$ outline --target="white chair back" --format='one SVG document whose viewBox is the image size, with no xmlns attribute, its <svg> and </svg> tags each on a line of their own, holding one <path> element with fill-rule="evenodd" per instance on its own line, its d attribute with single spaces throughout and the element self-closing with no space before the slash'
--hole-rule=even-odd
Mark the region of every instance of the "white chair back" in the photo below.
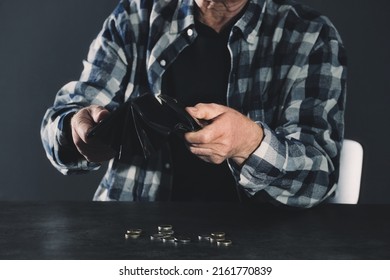
<svg viewBox="0 0 390 280">
<path fill-rule="evenodd" d="M 344 139 L 340 157 L 340 172 L 338 184 L 336 191 L 334 196 L 328 199 L 327 202 L 331 203 L 344 204 L 357 204 L 359 198 L 361 179 L 363 160 L 363 148 L 359 142 L 353 140 Z"/>
</svg>

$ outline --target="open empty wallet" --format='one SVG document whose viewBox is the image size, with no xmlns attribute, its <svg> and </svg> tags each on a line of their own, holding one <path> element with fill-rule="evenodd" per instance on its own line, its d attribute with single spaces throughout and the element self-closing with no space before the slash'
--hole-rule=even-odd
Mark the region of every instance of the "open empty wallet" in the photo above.
<svg viewBox="0 0 390 280">
<path fill-rule="evenodd" d="M 146 159 L 153 153 L 160 148 L 163 143 L 167 141 L 169 135 L 173 133 L 179 134 L 199 130 L 201 127 L 196 120 L 191 117 L 185 109 L 184 106 L 169 96 L 160 94 L 156 96 L 149 93 L 145 93 L 138 97 L 127 101 L 120 106 L 115 110 L 105 119 L 95 126 L 88 134 L 88 138 L 96 138 L 108 145 L 119 154 L 120 157 L 125 148 L 134 154 L 142 153 Z"/>
</svg>

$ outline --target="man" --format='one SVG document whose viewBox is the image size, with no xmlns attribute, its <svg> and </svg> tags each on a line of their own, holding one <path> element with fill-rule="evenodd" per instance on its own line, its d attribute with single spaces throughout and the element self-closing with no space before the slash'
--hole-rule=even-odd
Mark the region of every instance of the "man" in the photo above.
<svg viewBox="0 0 390 280">
<path fill-rule="evenodd" d="M 292 1 L 260 0 L 232 0 L 220 1 L 190 0 L 162 1 L 123 0 L 105 23 L 101 32 L 92 44 L 79 81 L 67 84 L 57 95 L 54 106 L 47 111 L 42 126 L 43 143 L 50 161 L 64 174 L 97 169 L 101 162 L 111 160 L 108 169 L 95 195 L 94 200 L 219 200 L 252 199 L 298 207 L 311 207 L 325 200 L 335 189 L 338 177 L 338 161 L 343 137 L 346 82 L 346 65 L 343 45 L 336 30 L 328 19 Z M 173 137 L 158 152 L 148 159 L 137 156 L 126 155 L 119 157 L 108 147 L 86 136 L 92 128 L 123 102 L 147 91 L 171 95 L 187 106 L 187 111 L 195 118 L 206 124 L 201 130 L 184 134 L 184 139 Z"/>
</svg>

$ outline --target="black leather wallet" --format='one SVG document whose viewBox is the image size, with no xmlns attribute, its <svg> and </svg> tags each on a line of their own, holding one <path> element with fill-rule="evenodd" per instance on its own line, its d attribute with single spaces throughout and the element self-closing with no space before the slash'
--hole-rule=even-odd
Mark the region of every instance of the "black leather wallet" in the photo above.
<svg viewBox="0 0 390 280">
<path fill-rule="evenodd" d="M 108 145 L 118 152 L 120 157 L 125 148 L 134 154 L 142 153 L 146 158 L 160 148 L 163 143 L 167 141 L 169 135 L 175 133 L 180 135 L 187 132 L 199 130 L 201 127 L 196 120 L 190 116 L 183 105 L 173 98 L 169 96 L 160 94 L 156 96 L 150 93 L 146 93 L 138 97 L 127 101 L 115 110 L 105 119 L 95 126 L 88 134 L 89 138 L 96 138 Z"/>
</svg>

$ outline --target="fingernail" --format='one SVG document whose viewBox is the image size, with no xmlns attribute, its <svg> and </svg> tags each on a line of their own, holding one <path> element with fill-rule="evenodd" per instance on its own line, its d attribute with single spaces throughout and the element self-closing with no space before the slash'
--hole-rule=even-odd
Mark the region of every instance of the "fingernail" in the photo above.
<svg viewBox="0 0 390 280">
<path fill-rule="evenodd" d="M 195 112 L 199 110 L 195 107 L 187 107 L 187 109 Z"/>
</svg>

